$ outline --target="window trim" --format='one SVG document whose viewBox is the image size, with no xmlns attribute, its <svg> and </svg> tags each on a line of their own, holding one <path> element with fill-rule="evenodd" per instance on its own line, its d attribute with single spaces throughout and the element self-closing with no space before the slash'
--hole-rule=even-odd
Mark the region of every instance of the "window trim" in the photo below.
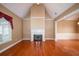
<svg viewBox="0 0 79 59">
<path fill-rule="evenodd" d="M 5 40 L 2 39 L 3 41 L 4 42 L 0 42 L 0 44 L 3 44 L 11 41 L 12 39 L 12 29 L 10 23 L 9 23 L 4 17 L 0 18 L 1 21 L 2 19 L 8 22 L 8 25 L 10 29 L 9 30 L 9 36 L 10 34 L 9 39 Z M 1 27 L 4 28 L 4 27 L 5 26 Z M 2 30 L 3 32 L 5 31 L 3 30 Z M 6 25 L 6 24 L 5 23 L 5 25 Z"/>
</svg>

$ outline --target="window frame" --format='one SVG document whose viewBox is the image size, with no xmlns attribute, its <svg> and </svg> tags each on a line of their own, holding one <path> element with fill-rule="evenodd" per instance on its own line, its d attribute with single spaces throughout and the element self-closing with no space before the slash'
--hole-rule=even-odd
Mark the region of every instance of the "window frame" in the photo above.
<svg viewBox="0 0 79 59">
<path fill-rule="evenodd" d="M 0 19 L 1 22 L 2 20 L 7 21 L 5 22 L 7 23 L 2 25 L 0 24 L 2 26 L 2 40 L 4 41 L 0 42 L 0 44 L 3 44 L 11 41 L 12 39 L 12 29 L 10 23 L 3 17 L 1 18 Z M 4 30 L 6 25 L 7 25 L 7 26 L 9 29 L 9 34 L 6 34 L 10 36 L 8 38 L 10 39 L 5 38 L 7 40 L 5 40 L 3 39 L 3 37 L 4 39 L 3 35 L 5 31 L 6 30 Z"/>
</svg>

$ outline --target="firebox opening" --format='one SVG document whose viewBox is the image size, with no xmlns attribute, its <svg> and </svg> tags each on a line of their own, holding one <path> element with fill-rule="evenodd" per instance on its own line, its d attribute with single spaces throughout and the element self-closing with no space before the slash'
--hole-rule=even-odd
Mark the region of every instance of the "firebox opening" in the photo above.
<svg viewBox="0 0 79 59">
<path fill-rule="evenodd" d="M 34 34 L 34 41 L 42 41 L 42 35 L 40 34 Z"/>
</svg>

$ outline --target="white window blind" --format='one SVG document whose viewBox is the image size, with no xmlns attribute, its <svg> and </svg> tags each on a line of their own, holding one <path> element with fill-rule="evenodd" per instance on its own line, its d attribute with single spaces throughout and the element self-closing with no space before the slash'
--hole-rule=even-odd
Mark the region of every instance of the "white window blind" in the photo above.
<svg viewBox="0 0 79 59">
<path fill-rule="evenodd" d="M 10 23 L 3 17 L 4 18 L 0 18 L 0 44 L 1 44 L 11 41 L 11 38 L 12 34 L 11 36 L 12 32 L 11 29 L 12 31 Z"/>
</svg>

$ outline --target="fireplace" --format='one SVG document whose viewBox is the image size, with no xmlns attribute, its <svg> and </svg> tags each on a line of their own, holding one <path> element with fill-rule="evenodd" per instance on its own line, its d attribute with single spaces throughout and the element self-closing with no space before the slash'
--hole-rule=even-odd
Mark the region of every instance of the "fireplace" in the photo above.
<svg viewBox="0 0 79 59">
<path fill-rule="evenodd" d="M 40 34 L 34 34 L 34 39 L 33 37 L 34 41 L 42 41 L 42 35 Z"/>
<path fill-rule="evenodd" d="M 42 29 L 32 29 L 31 32 L 31 41 L 45 41 L 44 38 L 44 30 Z"/>
</svg>

